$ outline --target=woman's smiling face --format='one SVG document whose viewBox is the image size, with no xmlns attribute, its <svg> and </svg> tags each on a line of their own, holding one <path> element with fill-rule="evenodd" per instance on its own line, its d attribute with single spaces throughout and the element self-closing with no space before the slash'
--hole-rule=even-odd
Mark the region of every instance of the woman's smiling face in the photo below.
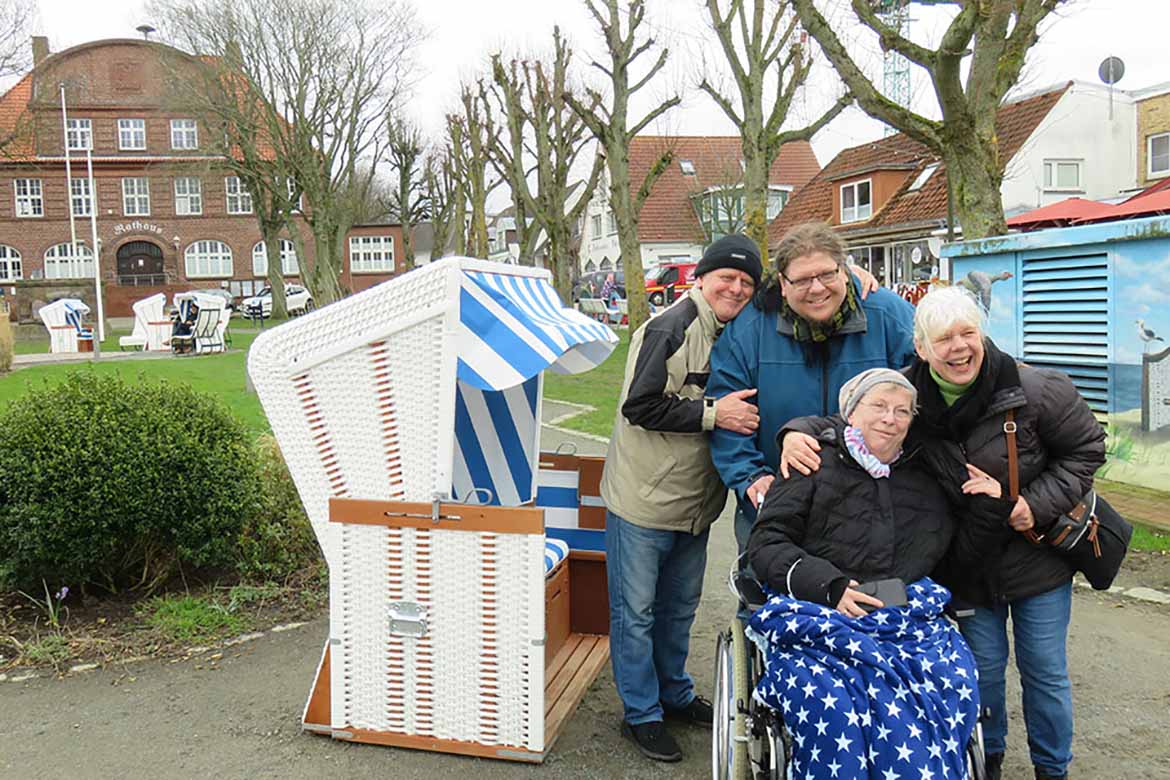
<svg viewBox="0 0 1170 780">
<path fill-rule="evenodd" d="M 928 344 L 916 343 L 917 352 L 943 380 L 958 385 L 965 385 L 971 382 L 978 376 L 985 354 L 982 331 L 977 325 L 961 322 L 957 322 L 945 331 L 932 337 Z"/>
</svg>

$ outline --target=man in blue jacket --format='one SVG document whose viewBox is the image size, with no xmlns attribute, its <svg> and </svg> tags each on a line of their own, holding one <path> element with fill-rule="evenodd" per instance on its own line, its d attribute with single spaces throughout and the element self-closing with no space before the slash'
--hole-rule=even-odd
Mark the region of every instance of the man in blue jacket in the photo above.
<svg viewBox="0 0 1170 780">
<path fill-rule="evenodd" d="M 913 307 L 891 291 L 880 288 L 862 299 L 860 286 L 845 266 L 846 250 L 843 240 L 826 224 L 810 223 L 793 228 L 781 241 L 776 250 L 777 275 L 726 329 L 712 350 L 708 395 L 715 398 L 746 389 L 758 388 L 759 428 L 751 435 L 718 428 L 711 433 L 712 459 L 724 482 L 738 496 L 735 533 L 741 557 L 758 509 L 776 475 L 779 457 L 775 435 L 788 420 L 805 415 L 827 416 L 838 411 L 838 392 L 848 379 L 867 369 L 876 367 L 901 368 L 913 359 Z"/>
</svg>

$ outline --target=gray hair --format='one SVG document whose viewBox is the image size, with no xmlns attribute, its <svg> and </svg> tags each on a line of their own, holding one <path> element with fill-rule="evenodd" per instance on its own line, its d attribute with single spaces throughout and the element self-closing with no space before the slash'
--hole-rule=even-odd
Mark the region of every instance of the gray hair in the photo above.
<svg viewBox="0 0 1170 780">
<path fill-rule="evenodd" d="M 914 340 L 917 346 L 933 354 L 932 341 L 957 324 L 965 324 L 977 329 L 983 334 L 986 317 L 985 313 L 971 294 L 961 287 L 951 286 L 933 289 L 918 302 L 914 319 Z"/>
</svg>

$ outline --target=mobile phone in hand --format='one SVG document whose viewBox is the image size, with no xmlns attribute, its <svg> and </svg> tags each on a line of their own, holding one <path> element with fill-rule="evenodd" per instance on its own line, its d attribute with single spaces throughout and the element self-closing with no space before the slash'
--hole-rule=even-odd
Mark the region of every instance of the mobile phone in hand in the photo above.
<svg viewBox="0 0 1170 780">
<path fill-rule="evenodd" d="M 894 606 L 905 606 L 908 602 L 905 584 L 900 578 L 890 578 L 862 583 L 852 589 L 877 598 L 887 607 Z M 859 603 L 858 605 L 868 613 L 877 608 L 869 604 Z"/>
</svg>

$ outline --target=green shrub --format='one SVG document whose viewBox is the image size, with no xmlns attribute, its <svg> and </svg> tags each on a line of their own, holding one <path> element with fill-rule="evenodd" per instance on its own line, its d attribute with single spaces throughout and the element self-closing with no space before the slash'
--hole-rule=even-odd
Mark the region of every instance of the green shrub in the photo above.
<svg viewBox="0 0 1170 780">
<path fill-rule="evenodd" d="M 208 599 L 191 596 L 176 595 L 167 597 L 156 597 L 137 610 L 144 621 L 170 641 L 183 641 L 209 639 L 220 635 L 239 633 L 248 627 L 247 621 L 223 606 Z"/>
<path fill-rule="evenodd" d="M 96 584 L 111 588 L 158 583 L 180 564 L 193 567 L 230 565 L 234 560 L 237 538 L 256 510 L 259 483 L 251 443 L 242 425 L 220 401 L 179 384 L 132 382 L 81 370 L 58 384 L 32 389 L 0 415 L 0 568 L 15 586 Z"/>
<path fill-rule="evenodd" d="M 255 459 L 262 487 L 258 496 L 259 504 L 250 522 L 241 532 L 237 552 L 237 567 L 242 577 L 254 581 L 281 581 L 307 566 L 323 561 L 319 547 L 296 488 L 274 438 L 270 436 L 260 436 L 255 445 Z"/>
</svg>

